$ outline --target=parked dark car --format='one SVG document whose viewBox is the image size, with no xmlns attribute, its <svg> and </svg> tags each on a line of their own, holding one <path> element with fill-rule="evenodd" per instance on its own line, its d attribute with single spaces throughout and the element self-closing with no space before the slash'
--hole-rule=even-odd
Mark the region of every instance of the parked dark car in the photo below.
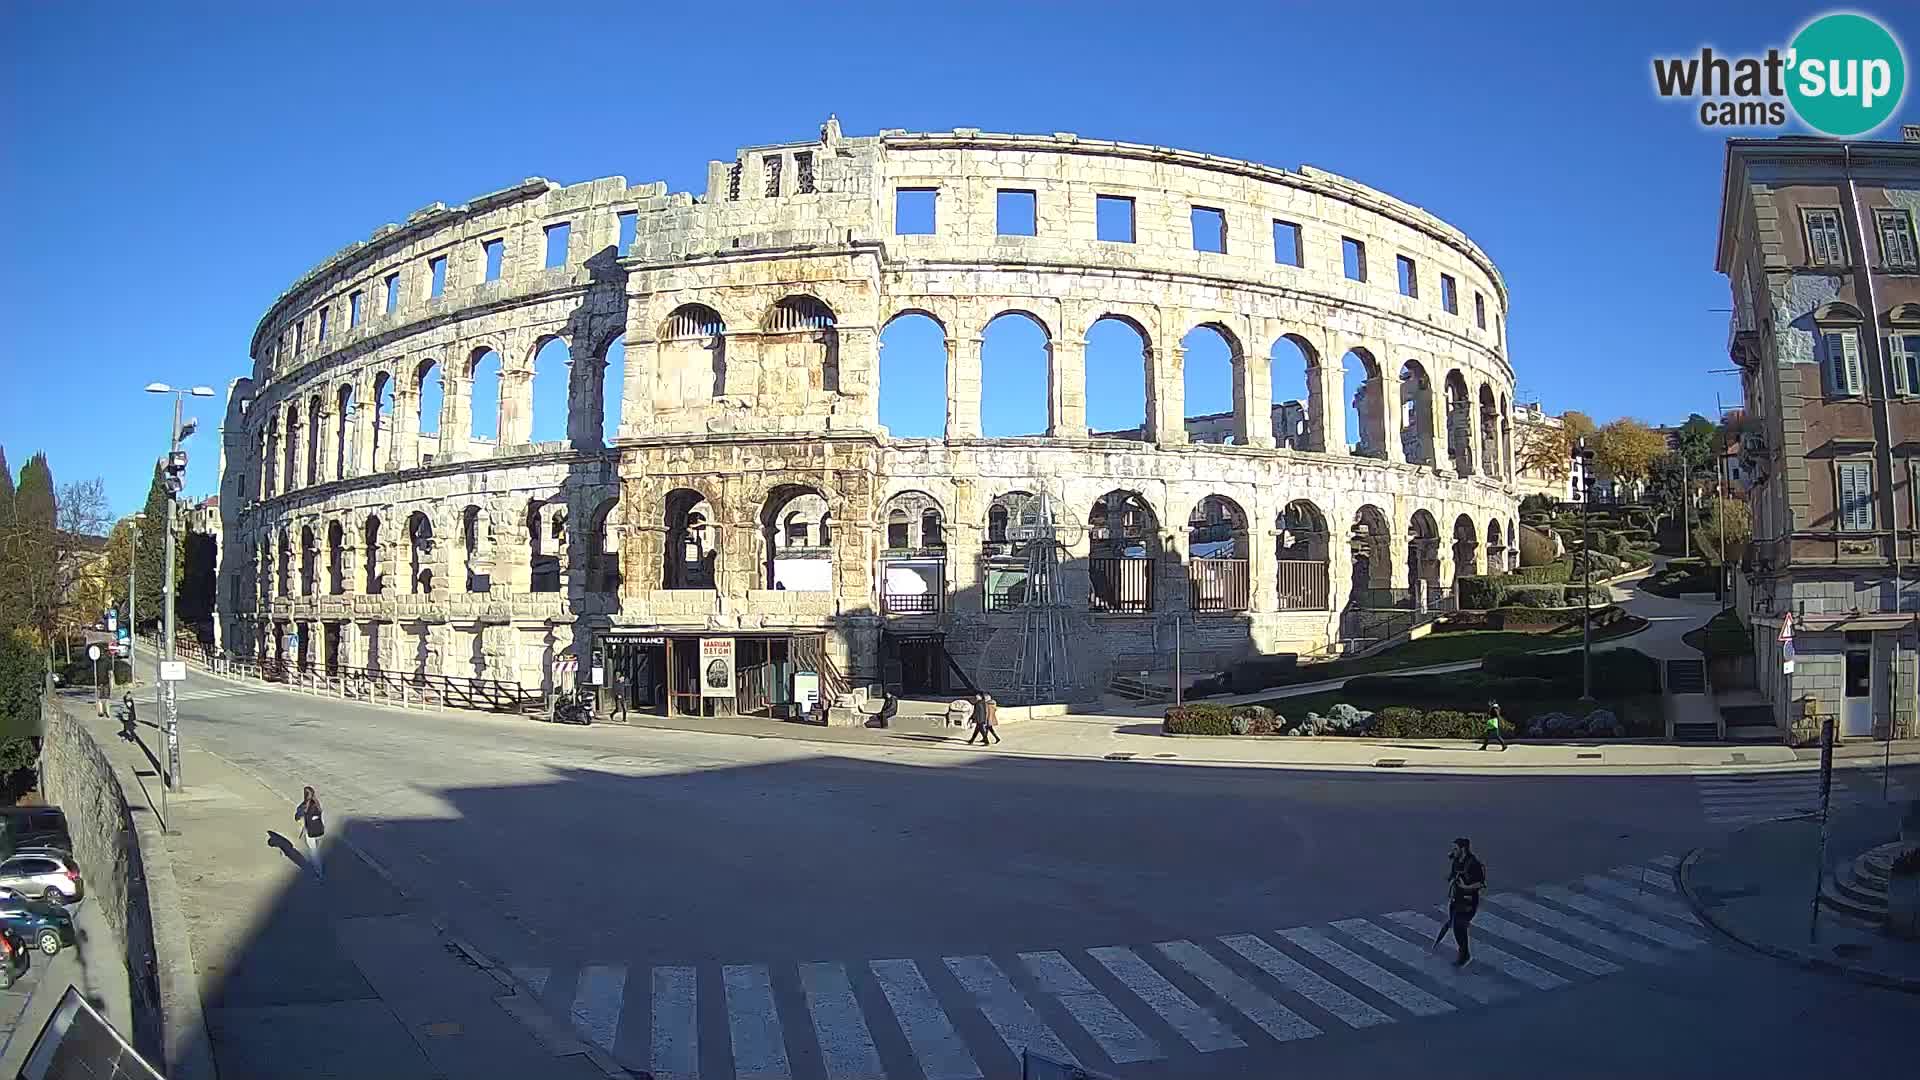
<svg viewBox="0 0 1920 1080">
<path fill-rule="evenodd" d="M 27 955 L 25 943 L 10 929 L 0 925 L 0 990 L 9 990 L 26 967 Z"/>
<path fill-rule="evenodd" d="M 73 945 L 76 940 L 72 916 L 61 906 L 27 898 L 11 890 L 0 889 L 0 924 L 20 941 L 29 942 L 49 957 L 56 956 L 62 948 Z"/>
</svg>

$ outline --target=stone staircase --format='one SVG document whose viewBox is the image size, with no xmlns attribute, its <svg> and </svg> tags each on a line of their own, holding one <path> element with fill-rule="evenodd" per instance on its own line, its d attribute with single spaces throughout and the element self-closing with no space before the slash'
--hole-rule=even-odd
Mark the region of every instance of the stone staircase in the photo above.
<svg viewBox="0 0 1920 1080">
<path fill-rule="evenodd" d="M 1823 908 L 1837 916 L 1878 929 L 1886 922 L 1888 908 L 1888 883 L 1891 861 L 1905 846 L 1901 841 L 1895 841 L 1872 848 L 1823 882 L 1820 900 Z"/>
</svg>

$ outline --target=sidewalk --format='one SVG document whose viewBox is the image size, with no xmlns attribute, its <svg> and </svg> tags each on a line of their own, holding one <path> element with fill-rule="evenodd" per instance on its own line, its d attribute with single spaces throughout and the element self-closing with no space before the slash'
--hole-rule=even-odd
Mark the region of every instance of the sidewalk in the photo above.
<svg viewBox="0 0 1920 1080">
<path fill-rule="evenodd" d="M 168 838 L 208 1034 L 220 1076 L 293 1080 L 553 1077 L 562 1080 L 598 1080 L 606 1074 L 574 1039 L 542 1044 L 506 1010 L 514 992 L 506 979 L 464 954 L 439 931 L 431 918 L 339 839 L 353 823 L 331 819 L 323 857 L 328 877 L 320 882 L 309 871 L 291 813 L 298 794 L 271 791 L 225 759 L 203 749 L 195 753 L 187 790 L 170 797 L 173 835 Z M 157 782 L 146 749 L 118 738 L 115 721 L 92 719 L 88 728 L 113 760 L 132 799 Z M 158 745 L 153 728 L 142 725 L 144 743 Z M 157 803 L 157 786 L 144 796 Z"/>
<path fill-rule="evenodd" d="M 1751 948 L 1793 963 L 1843 974 L 1854 979 L 1920 993 L 1920 942 L 1908 942 L 1820 913 L 1815 927 L 1812 900 L 1821 826 L 1815 818 L 1757 824 L 1730 835 L 1721 845 L 1696 851 L 1682 863 L 1679 879 L 1688 900 L 1710 925 Z M 1831 873 L 1874 845 L 1898 838 L 1903 806 L 1883 806 L 1833 813 L 1825 873 Z"/>
<path fill-rule="evenodd" d="M 121 1034 L 130 1036 L 133 1021 L 124 950 L 96 902 L 88 898 L 70 909 L 74 917 L 76 944 L 51 959 L 36 950 L 29 952 L 29 968 L 20 975 L 13 989 L 3 993 L 7 1001 L 0 1025 L 10 1029 L 0 1054 L 0 1077 L 16 1077 L 36 1038 L 69 987 L 75 987 Z"/>
</svg>

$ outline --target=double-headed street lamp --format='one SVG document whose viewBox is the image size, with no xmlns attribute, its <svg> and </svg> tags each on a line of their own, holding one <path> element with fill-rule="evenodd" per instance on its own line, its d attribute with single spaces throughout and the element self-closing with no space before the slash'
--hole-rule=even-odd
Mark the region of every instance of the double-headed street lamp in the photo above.
<svg viewBox="0 0 1920 1080">
<path fill-rule="evenodd" d="M 1582 547 L 1581 551 L 1582 573 L 1583 640 L 1582 651 L 1582 704 L 1590 704 L 1594 701 L 1591 684 L 1591 613 L 1590 609 L 1591 543 L 1588 509 L 1592 496 L 1591 470 L 1594 454 L 1582 437 L 1575 442 L 1571 452 L 1571 460 L 1576 484 L 1585 481 L 1585 490 L 1581 492 Z"/>
<path fill-rule="evenodd" d="M 164 485 L 168 494 L 164 527 L 163 583 L 164 599 L 159 663 L 177 663 L 175 643 L 175 561 L 178 499 L 183 483 L 187 459 L 180 447 L 181 441 L 192 434 L 198 421 L 182 421 L 182 405 L 184 396 L 213 397 L 212 387 L 198 385 L 188 388 L 178 388 L 154 381 L 145 387 L 147 393 L 174 394 L 175 400 L 170 430 L 169 448 L 164 467 Z M 168 764 L 165 786 L 178 790 L 181 782 L 176 683 L 162 674 L 160 681 Z"/>
</svg>

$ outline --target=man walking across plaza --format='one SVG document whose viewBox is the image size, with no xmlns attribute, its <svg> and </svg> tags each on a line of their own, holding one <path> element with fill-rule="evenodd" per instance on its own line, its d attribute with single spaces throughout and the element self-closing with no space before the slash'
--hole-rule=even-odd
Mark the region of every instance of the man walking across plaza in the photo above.
<svg viewBox="0 0 1920 1080">
<path fill-rule="evenodd" d="M 1496 701 L 1489 701 L 1489 711 L 1482 743 L 1481 750 L 1486 750 L 1492 740 L 1498 740 L 1503 752 L 1509 748 L 1501 729 L 1502 719 L 1501 707 Z"/>
<path fill-rule="evenodd" d="M 1457 956 L 1453 966 L 1460 968 L 1470 963 L 1469 925 L 1477 910 L 1486 882 L 1485 867 L 1472 852 L 1469 838 L 1461 837 L 1455 839 L 1450 856 L 1449 899 L 1449 926 L 1456 940 Z"/>
</svg>

